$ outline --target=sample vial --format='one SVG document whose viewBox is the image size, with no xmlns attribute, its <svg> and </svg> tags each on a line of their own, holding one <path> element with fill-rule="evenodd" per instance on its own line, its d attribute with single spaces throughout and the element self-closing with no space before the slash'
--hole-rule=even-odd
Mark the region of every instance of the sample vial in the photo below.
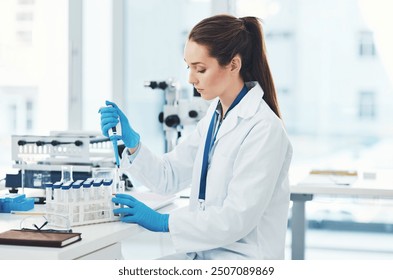
<svg viewBox="0 0 393 280">
<path fill-rule="evenodd" d="M 46 198 L 46 203 L 51 202 L 53 198 L 52 190 L 53 186 L 53 183 L 51 182 L 48 182 L 44 183 Z"/>
<path fill-rule="evenodd" d="M 93 186 L 94 200 L 98 200 L 102 199 L 102 189 L 103 179 L 101 178 L 97 178 L 93 180 Z"/>
<path fill-rule="evenodd" d="M 53 205 L 52 201 L 53 199 L 53 183 L 51 182 L 48 182 L 44 183 L 45 188 L 46 200 L 46 210 L 48 211 L 52 211 Z"/>
<path fill-rule="evenodd" d="M 76 180 L 72 185 L 71 193 L 73 198 L 73 212 L 72 210 L 73 216 L 73 222 L 76 223 L 83 221 L 83 214 L 81 210 L 81 205 L 83 194 L 82 195 L 83 188 L 81 188 L 82 185 L 84 181 L 82 180 Z"/>
<path fill-rule="evenodd" d="M 83 217 L 84 221 L 89 221 L 93 219 L 92 211 L 93 211 L 92 203 L 91 198 L 92 196 L 91 191 L 91 187 L 93 183 L 93 181 L 92 179 L 88 179 L 83 182 L 83 210 L 84 214 Z"/>
<path fill-rule="evenodd" d="M 112 194 L 112 188 L 113 180 L 111 179 L 104 179 L 103 182 L 103 201 L 102 206 L 104 213 L 104 217 L 106 218 L 110 218 L 112 214 L 112 200 L 111 202 Z"/>
<path fill-rule="evenodd" d="M 62 222 L 57 214 L 62 212 L 62 204 L 61 206 L 62 201 L 61 192 L 61 188 L 62 182 L 55 182 L 53 185 L 53 201 L 52 199 L 53 205 L 53 213 L 54 211 L 53 220 L 54 224 L 58 224 Z"/>
<path fill-rule="evenodd" d="M 117 191 L 117 193 L 124 193 L 125 191 L 125 182 L 126 181 L 122 180 L 118 182 Z"/>
<path fill-rule="evenodd" d="M 73 202 L 78 203 L 81 201 L 82 195 L 82 188 L 81 188 L 84 181 L 82 180 L 78 180 L 74 182 L 73 181 L 72 188 L 72 192 Z"/>
<path fill-rule="evenodd" d="M 104 179 L 103 182 L 104 190 L 103 194 L 104 192 L 104 198 L 105 200 L 109 200 L 111 198 L 112 194 L 112 189 L 113 179 Z"/>
<path fill-rule="evenodd" d="M 62 211 L 66 216 L 67 218 L 69 215 L 70 199 L 71 199 L 70 190 L 71 186 L 73 182 L 71 181 L 67 181 L 62 184 L 61 189 L 62 205 Z"/>
<path fill-rule="evenodd" d="M 55 203 L 62 202 L 61 193 L 60 193 L 62 182 L 55 182 L 53 185 L 53 202 Z"/>
<path fill-rule="evenodd" d="M 93 208 L 94 212 L 94 219 L 102 219 L 103 215 L 102 204 L 102 187 L 103 179 L 101 178 L 95 178 L 93 182 L 93 196 L 94 204 Z"/>
</svg>

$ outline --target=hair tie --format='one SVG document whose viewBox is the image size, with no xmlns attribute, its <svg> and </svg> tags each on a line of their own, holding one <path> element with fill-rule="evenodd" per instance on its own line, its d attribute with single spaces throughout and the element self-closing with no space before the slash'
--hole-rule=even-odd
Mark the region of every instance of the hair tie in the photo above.
<svg viewBox="0 0 393 280">
<path fill-rule="evenodd" d="M 242 22 L 242 23 L 244 27 L 245 30 L 248 31 L 249 31 L 248 27 L 249 23 L 246 19 L 246 17 L 242 17 L 238 19 Z"/>
</svg>

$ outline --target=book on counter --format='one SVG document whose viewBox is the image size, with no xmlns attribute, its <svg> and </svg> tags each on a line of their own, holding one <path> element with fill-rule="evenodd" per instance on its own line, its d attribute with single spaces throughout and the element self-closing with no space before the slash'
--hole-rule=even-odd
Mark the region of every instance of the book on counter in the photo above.
<svg viewBox="0 0 393 280">
<path fill-rule="evenodd" d="M 0 233 L 0 244 L 11 245 L 33 246 L 50 247 L 63 247 L 71 244 L 81 240 L 81 233 L 63 232 L 59 232 L 40 230 L 28 230 L 24 229 L 22 230 L 10 230 Z"/>
</svg>

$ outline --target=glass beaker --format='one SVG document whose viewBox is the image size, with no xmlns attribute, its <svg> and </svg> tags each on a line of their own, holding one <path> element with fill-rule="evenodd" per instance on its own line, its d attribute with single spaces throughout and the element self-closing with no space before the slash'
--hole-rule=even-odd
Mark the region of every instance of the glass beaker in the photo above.
<svg viewBox="0 0 393 280">
<path fill-rule="evenodd" d="M 61 167 L 61 182 L 65 183 L 63 182 L 73 181 L 73 166 L 69 165 L 65 165 Z"/>
</svg>

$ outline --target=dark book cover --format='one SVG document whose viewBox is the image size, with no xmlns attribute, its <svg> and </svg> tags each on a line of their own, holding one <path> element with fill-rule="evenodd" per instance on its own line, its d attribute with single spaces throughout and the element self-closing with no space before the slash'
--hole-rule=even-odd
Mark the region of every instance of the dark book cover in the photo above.
<svg viewBox="0 0 393 280">
<path fill-rule="evenodd" d="M 81 233 L 50 232 L 42 230 L 10 230 L 0 233 L 0 244 L 11 245 L 35 246 L 48 247 L 63 247 L 71 244 L 81 240 Z"/>
</svg>

